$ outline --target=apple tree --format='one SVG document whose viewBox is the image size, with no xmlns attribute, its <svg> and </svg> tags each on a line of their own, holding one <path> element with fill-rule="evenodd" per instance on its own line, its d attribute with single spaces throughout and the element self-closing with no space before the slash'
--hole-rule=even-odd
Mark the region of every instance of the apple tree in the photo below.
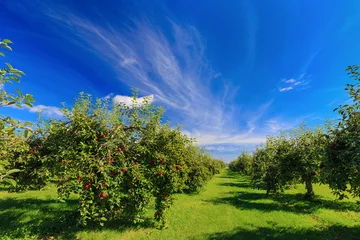
<svg viewBox="0 0 360 240">
<path fill-rule="evenodd" d="M 242 152 L 237 158 L 238 159 L 233 160 L 229 165 L 230 170 L 234 171 L 235 172 L 239 172 L 245 174 L 250 174 L 253 158 L 251 155 L 246 152 Z"/>
<path fill-rule="evenodd" d="M 360 197 L 360 79 L 359 66 L 355 65 L 348 67 L 346 70 L 354 82 L 347 84 L 345 90 L 347 91 L 352 103 L 341 105 L 335 109 L 342 117 L 338 123 L 337 127 L 330 129 L 330 142 L 326 150 L 327 156 L 327 160 L 324 167 L 327 181 L 334 192 L 341 199 L 350 194 L 356 197 Z"/>
<path fill-rule="evenodd" d="M 14 167 L 12 163 L 15 159 L 21 159 L 22 153 L 27 151 L 28 147 L 24 139 L 29 136 L 31 123 L 27 122 L 23 124 L 19 121 L 13 119 L 7 116 L 0 115 L 0 183 L 7 183 L 15 187 L 16 183 L 13 177 L 14 174 L 19 172 L 20 170 Z M 16 89 L 16 93 L 9 94 L 5 89 L 7 84 L 19 83 L 21 78 L 24 74 L 22 71 L 15 68 L 9 63 L 5 63 L 6 66 L 0 70 L 0 108 L 3 107 L 15 106 L 19 108 L 24 104 L 30 107 L 32 102 L 34 102 L 33 97 L 29 94 L 24 95 L 19 89 Z M 3 49 L 11 51 L 13 49 L 9 46 L 12 42 L 8 39 L 0 40 L 0 56 L 4 57 L 6 55 L 1 50 Z"/>
<path fill-rule="evenodd" d="M 43 124 L 45 126 L 44 133 L 41 137 L 41 147 L 43 163 L 46 168 L 51 170 L 53 175 L 58 177 L 58 190 L 60 198 L 65 199 L 72 193 L 78 194 L 80 206 L 80 223 L 84 225 L 89 221 L 96 221 L 102 224 L 107 220 L 119 218 L 131 219 L 135 222 L 142 221 L 150 203 L 154 200 L 155 204 L 155 213 L 154 217 L 163 227 L 165 224 L 165 213 L 172 203 L 174 193 L 184 190 L 193 169 L 189 164 L 193 159 L 199 160 L 206 155 L 191 150 L 193 141 L 180 132 L 180 128 L 171 128 L 169 124 L 160 124 L 163 110 L 149 103 L 148 99 L 142 104 L 137 103 L 137 94 L 134 95 L 132 106 L 128 106 L 124 104 L 112 104 L 105 100 L 99 99 L 93 104 L 91 95 L 82 93 L 72 108 L 64 106 L 64 119 L 53 119 Z"/>
<path fill-rule="evenodd" d="M 285 187 L 292 184 L 304 183 L 307 191 L 305 197 L 311 198 L 314 194 L 313 187 L 313 183 L 321 182 L 320 173 L 325 157 L 324 151 L 327 141 L 325 134 L 321 128 L 311 129 L 307 129 L 304 124 L 297 129 L 293 129 L 290 133 L 282 132 L 280 136 L 268 136 L 266 146 L 255 151 L 252 173 L 252 178 L 255 184 L 266 189 L 267 193 L 274 192 L 283 191 Z"/>
</svg>

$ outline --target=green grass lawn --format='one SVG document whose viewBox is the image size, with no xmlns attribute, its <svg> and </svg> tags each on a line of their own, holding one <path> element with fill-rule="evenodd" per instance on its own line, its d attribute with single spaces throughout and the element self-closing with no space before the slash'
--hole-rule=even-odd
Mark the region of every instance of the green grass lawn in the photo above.
<svg viewBox="0 0 360 240">
<path fill-rule="evenodd" d="M 23 193 L 14 193 L 0 192 L 0 239 L 29 239 L 50 238 L 54 236 L 58 239 L 104 239 L 108 240 L 117 239 L 249 239 L 360 239 L 360 213 L 356 211 L 355 200 L 350 200 L 335 202 L 330 190 L 325 186 L 314 186 L 315 192 L 318 196 L 316 200 L 309 202 L 302 200 L 302 195 L 305 191 L 301 185 L 287 191 L 279 198 L 267 198 L 264 191 L 252 189 L 247 177 L 232 173 L 226 168 L 221 174 L 214 177 L 208 184 L 203 192 L 197 195 L 176 195 L 175 205 L 168 212 L 169 227 L 161 231 L 154 228 L 150 219 L 137 228 L 123 222 L 112 222 L 101 228 L 75 228 L 71 217 L 76 206 L 76 200 L 74 196 L 69 202 L 63 203 L 57 202 L 56 188 L 52 188 L 42 191 L 34 191 Z M 154 213 L 150 211 L 149 217 Z"/>
</svg>

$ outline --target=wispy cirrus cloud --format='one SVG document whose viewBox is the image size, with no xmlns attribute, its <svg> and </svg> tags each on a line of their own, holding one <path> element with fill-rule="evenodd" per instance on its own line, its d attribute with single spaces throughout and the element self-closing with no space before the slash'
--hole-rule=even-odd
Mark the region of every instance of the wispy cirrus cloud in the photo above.
<svg viewBox="0 0 360 240">
<path fill-rule="evenodd" d="M 278 87 L 279 92 L 286 92 L 288 91 L 297 89 L 298 90 L 302 90 L 308 88 L 310 81 L 308 76 L 307 78 L 305 74 L 301 74 L 298 78 L 282 79 L 280 85 L 279 89 Z"/>
<path fill-rule="evenodd" d="M 148 20 L 133 20 L 133 24 L 125 29 L 117 29 L 109 23 L 109 27 L 105 28 L 69 12 L 63 11 L 54 12 L 49 9 L 45 13 L 61 28 L 66 28 L 63 34 L 84 48 L 92 51 L 113 66 L 114 71 L 119 74 L 119 78 L 130 87 L 138 88 L 143 94 L 152 94 L 154 101 L 164 104 L 170 108 L 182 112 L 181 116 L 191 125 L 200 125 L 215 129 L 221 127 L 227 119 L 222 104 L 222 98 L 232 94 L 224 94 L 220 97 L 212 95 L 210 84 L 220 76 L 218 72 L 211 68 L 210 63 L 206 60 L 203 40 L 196 28 L 190 25 L 180 25 L 172 20 L 168 20 L 173 42 L 168 39 L 159 27 L 155 26 Z"/>
</svg>

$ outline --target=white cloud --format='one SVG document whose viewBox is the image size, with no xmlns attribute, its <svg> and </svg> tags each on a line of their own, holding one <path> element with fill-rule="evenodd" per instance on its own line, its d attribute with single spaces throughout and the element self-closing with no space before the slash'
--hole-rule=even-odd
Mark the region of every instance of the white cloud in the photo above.
<svg viewBox="0 0 360 240">
<path fill-rule="evenodd" d="M 133 98 L 128 96 L 127 96 L 118 95 L 114 96 L 113 99 L 112 99 L 114 103 L 123 103 L 128 106 L 131 107 L 133 103 L 137 104 L 135 105 L 140 105 L 144 104 L 146 99 L 147 99 L 149 103 L 152 103 L 154 99 L 154 96 L 152 95 L 147 96 L 139 98 L 137 98 L 135 102 L 133 100 Z"/>
<path fill-rule="evenodd" d="M 310 80 L 305 79 L 311 77 L 309 76 L 306 77 L 305 72 L 298 77 L 298 79 L 290 78 L 292 79 L 285 79 L 281 80 L 282 84 L 281 85 L 278 89 L 280 92 L 284 92 L 296 89 L 303 90 L 309 87 L 308 85 L 310 82 Z M 298 87 L 303 86 L 300 88 Z M 286 84 L 283 84 L 284 83 Z"/>
<path fill-rule="evenodd" d="M 113 95 L 115 94 L 111 93 L 107 95 L 106 96 L 101 98 L 103 100 L 108 100 L 113 97 Z"/>
<path fill-rule="evenodd" d="M 223 144 L 221 145 L 208 145 L 204 146 L 205 149 L 209 151 L 226 152 L 237 152 L 243 149 L 246 149 L 250 147 L 247 145 L 241 145 L 243 146 L 237 145 L 227 144 Z"/>
<path fill-rule="evenodd" d="M 60 108 L 52 106 L 39 105 L 35 105 L 31 108 L 25 105 L 24 105 L 30 112 L 35 113 L 41 112 L 48 116 L 52 117 L 56 117 L 63 116 L 63 114 Z"/>
<path fill-rule="evenodd" d="M 281 88 L 279 90 L 280 92 L 292 90 L 294 88 L 290 86 L 291 87 Z"/>
<path fill-rule="evenodd" d="M 285 81 L 287 83 L 293 83 L 297 81 L 294 79 L 290 79 Z"/>
<path fill-rule="evenodd" d="M 301 116 L 294 118 L 296 119 L 288 120 L 284 120 L 284 118 L 280 117 L 278 117 L 272 118 L 266 121 L 266 127 L 270 129 L 272 134 L 279 132 L 281 130 L 288 130 L 294 128 L 299 125 L 306 119 L 312 119 L 314 118 L 314 114 L 310 114 L 308 115 Z"/>
<path fill-rule="evenodd" d="M 41 112 L 47 116 L 52 117 L 60 117 L 64 115 L 60 108 L 53 106 L 37 105 L 33 105 L 33 107 L 30 107 L 24 104 L 21 105 L 22 108 L 18 108 L 16 105 L 12 105 L 8 106 L 8 107 L 16 109 L 23 109 L 27 110 L 32 113 L 37 113 Z"/>
<path fill-rule="evenodd" d="M 263 135 L 258 135 L 247 132 L 239 134 L 234 135 L 232 134 L 220 134 L 205 132 L 195 131 L 191 132 L 187 131 L 183 131 L 184 134 L 191 138 L 196 138 L 196 140 L 197 144 L 201 145 L 205 145 L 226 144 L 230 143 L 233 144 L 259 144 L 265 141 L 267 136 Z"/>
<path fill-rule="evenodd" d="M 132 58 L 125 58 L 120 64 L 122 65 L 120 66 L 126 67 L 130 65 L 135 64 L 137 63 L 136 59 Z"/>
</svg>

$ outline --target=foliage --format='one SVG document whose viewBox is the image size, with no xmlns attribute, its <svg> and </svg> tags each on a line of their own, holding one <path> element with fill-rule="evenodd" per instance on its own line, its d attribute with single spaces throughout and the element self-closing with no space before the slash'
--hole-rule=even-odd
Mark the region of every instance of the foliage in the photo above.
<svg viewBox="0 0 360 240">
<path fill-rule="evenodd" d="M 63 119 L 44 121 L 39 125 L 44 126 L 34 135 L 31 143 L 30 162 L 26 163 L 26 169 L 34 165 L 39 178 L 34 184 L 40 186 L 51 176 L 58 176 L 58 191 L 60 199 L 67 199 L 71 193 L 79 194 L 80 212 L 79 224 L 85 225 L 90 221 L 96 221 L 102 225 L 105 221 L 121 218 L 130 219 L 136 223 L 142 221 L 150 203 L 155 203 L 156 211 L 154 217 L 162 228 L 166 222 L 165 214 L 168 208 L 172 205 L 173 199 L 172 195 L 183 190 L 196 191 L 225 165 L 214 159 L 209 155 L 202 152 L 194 146 L 192 140 L 182 134 L 180 128 L 171 128 L 169 124 L 160 124 L 163 110 L 149 103 L 148 99 L 142 104 L 137 104 L 137 95 L 135 91 L 132 105 L 128 106 L 124 104 L 111 104 L 106 100 L 98 99 L 93 103 L 91 95 L 82 93 L 71 109 L 64 105 L 63 111 L 64 115 Z M 36 177 L 24 174 L 23 178 Z M 27 181 L 21 181 L 26 186 Z"/>
<path fill-rule="evenodd" d="M 285 186 L 297 183 L 305 183 L 307 191 L 306 196 L 310 197 L 314 194 L 312 184 L 321 181 L 320 176 L 320 172 L 325 156 L 323 153 L 326 145 L 327 140 L 321 128 L 314 129 L 307 129 L 303 123 L 298 129 L 294 129 L 289 133 L 284 132 L 279 136 L 268 136 L 265 147 L 259 148 L 254 152 L 254 160 L 252 172 L 252 178 L 255 186 L 266 189 L 267 193 L 283 191 Z"/>
<path fill-rule="evenodd" d="M 21 158 L 21 152 L 27 151 L 27 145 L 23 139 L 28 136 L 31 129 L 27 128 L 32 124 L 28 122 L 23 124 L 19 121 L 14 120 L 6 116 L 0 115 L 0 183 L 7 183 L 15 186 L 16 182 L 13 178 L 13 174 L 19 172 L 20 170 L 12 167 L 11 162 L 15 159 Z M 4 107 L 15 106 L 21 108 L 23 103 L 31 108 L 31 103 L 35 101 L 29 93 L 25 95 L 18 89 L 16 89 L 17 94 L 11 94 L 5 91 L 5 84 L 11 84 L 14 82 L 20 83 L 20 78 L 25 74 L 21 71 L 15 68 L 10 63 L 5 63 L 6 66 L 0 70 L 0 107 Z M 0 49 L 12 50 L 9 44 L 13 43 L 9 39 L 4 39 L 0 41 Z M 5 53 L 0 51 L 0 56 L 4 57 Z"/>
<path fill-rule="evenodd" d="M 359 66 L 354 65 L 347 68 L 348 75 L 356 81 L 356 82 L 347 84 L 345 89 L 348 93 L 352 104 L 348 104 L 342 105 L 335 109 L 342 117 L 336 128 L 330 129 L 330 143 L 326 149 L 327 159 L 325 166 L 326 179 L 336 195 L 340 197 L 340 199 L 347 197 L 347 193 L 351 194 L 356 197 L 360 197 L 360 79 Z"/>
<path fill-rule="evenodd" d="M 213 159 L 209 153 L 206 153 L 204 149 L 200 149 L 198 146 L 190 145 L 186 150 L 185 156 L 187 156 L 186 160 L 186 164 L 188 167 L 188 173 L 186 177 L 187 179 L 185 183 L 185 187 L 183 190 L 188 193 L 197 193 L 203 188 L 207 181 L 213 177 L 213 175 L 220 173 L 221 169 L 225 168 L 225 162 L 218 160 Z"/>
<path fill-rule="evenodd" d="M 239 172 L 245 174 L 250 174 L 253 161 L 253 157 L 249 154 L 246 152 L 242 152 L 237 158 L 237 159 L 230 162 L 229 166 L 230 170 L 234 171 L 235 172 Z"/>
</svg>

